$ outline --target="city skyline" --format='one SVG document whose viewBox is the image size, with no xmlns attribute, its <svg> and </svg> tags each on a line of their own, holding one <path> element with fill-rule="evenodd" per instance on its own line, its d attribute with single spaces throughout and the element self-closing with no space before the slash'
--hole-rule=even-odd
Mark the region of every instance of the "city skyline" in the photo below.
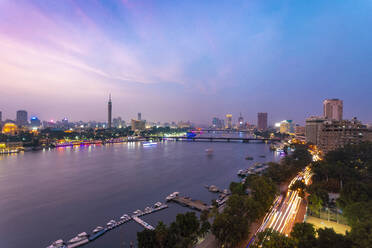
<svg viewBox="0 0 372 248">
<path fill-rule="evenodd" d="M 24 109 L 44 120 L 67 118 L 74 121 L 107 120 L 107 95 L 113 91 L 113 117 L 121 116 L 127 121 L 141 111 L 147 119 L 160 121 L 185 120 L 208 124 L 215 115 L 221 118 L 230 112 L 235 122 L 241 112 L 246 122 L 255 123 L 257 112 L 269 112 L 269 124 L 288 118 L 302 124 L 307 116 L 322 115 L 322 100 L 330 98 L 338 98 L 344 101 L 344 119 L 350 119 L 355 116 L 365 123 L 372 123 L 370 81 L 372 77 L 370 56 L 372 36 L 367 27 L 372 23 L 371 13 L 372 5 L 368 2 L 351 2 L 333 3 L 315 0 L 311 4 L 301 3 L 278 3 L 274 1 L 225 2 L 213 3 L 159 1 L 155 4 L 147 1 L 115 0 L 102 2 L 94 1 L 49 2 L 35 0 L 31 1 L 0 1 L 0 65 L 1 81 L 0 104 L 3 120 L 8 118 L 15 119 L 16 110 Z M 28 25 L 23 25 L 26 18 Z"/>
</svg>

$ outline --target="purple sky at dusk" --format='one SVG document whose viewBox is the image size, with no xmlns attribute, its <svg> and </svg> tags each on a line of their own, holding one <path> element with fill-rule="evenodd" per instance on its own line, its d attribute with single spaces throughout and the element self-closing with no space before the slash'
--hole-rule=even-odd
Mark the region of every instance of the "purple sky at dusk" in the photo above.
<svg viewBox="0 0 372 248">
<path fill-rule="evenodd" d="M 235 121 L 241 111 L 246 120 L 255 123 L 257 112 L 268 112 L 271 123 L 288 118 L 303 124 L 307 116 L 321 114 L 323 98 L 339 98 L 344 100 L 344 116 L 349 119 L 355 116 L 367 123 L 372 123 L 372 17 L 372 1 L 326 1 L 322 0 L 302 1 L 253 0 L 249 1 L 146 1 L 124 0 L 62 0 L 58 1 L 36 0 L 0 0 L 0 109 L 3 113 L 3 118 L 15 118 L 15 110 L 24 109 L 31 115 L 37 115 L 42 119 L 99 120 L 106 121 L 108 94 L 113 94 L 113 117 L 120 116 L 126 120 L 136 117 L 136 112 L 142 112 L 143 118 L 152 121 L 190 120 L 199 123 L 210 123 L 213 116 L 222 117 L 227 113 L 233 114 Z"/>
</svg>

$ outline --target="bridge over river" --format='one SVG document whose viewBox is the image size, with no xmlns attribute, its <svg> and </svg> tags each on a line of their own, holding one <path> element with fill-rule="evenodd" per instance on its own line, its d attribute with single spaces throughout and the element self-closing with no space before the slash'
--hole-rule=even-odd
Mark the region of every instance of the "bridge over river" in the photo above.
<svg viewBox="0 0 372 248">
<path fill-rule="evenodd" d="M 234 142 L 253 143 L 269 143 L 280 142 L 280 139 L 276 138 L 265 138 L 243 137 L 216 137 L 196 136 L 192 137 L 182 136 L 167 136 L 169 137 L 161 136 L 148 136 L 144 137 L 147 141 L 152 140 L 162 141 L 165 140 L 186 141 L 190 141 L 195 142 L 195 141 L 214 142 Z"/>
</svg>

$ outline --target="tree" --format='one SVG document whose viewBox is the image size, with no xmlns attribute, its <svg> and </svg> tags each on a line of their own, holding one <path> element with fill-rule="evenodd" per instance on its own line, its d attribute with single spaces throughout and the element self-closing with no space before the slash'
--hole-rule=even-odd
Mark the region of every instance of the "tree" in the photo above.
<svg viewBox="0 0 372 248">
<path fill-rule="evenodd" d="M 269 228 L 262 232 L 258 234 L 258 241 L 256 247 L 269 248 L 295 248 L 296 246 L 295 241 L 290 238 L 286 237 L 285 235 L 278 232 Z"/>
<path fill-rule="evenodd" d="M 308 199 L 309 203 L 308 206 L 311 212 L 317 215 L 319 215 L 320 211 L 321 208 L 323 203 L 322 199 L 315 194 L 311 194 Z"/>
<path fill-rule="evenodd" d="M 235 194 L 242 195 L 246 194 L 244 185 L 241 183 L 235 182 L 231 182 L 229 188 L 232 194 Z"/>
<path fill-rule="evenodd" d="M 217 215 L 212 226 L 212 232 L 224 247 L 229 248 L 234 247 L 245 238 L 247 237 L 249 228 L 249 223 L 248 219 L 241 216 L 235 215 L 231 215 L 227 213 L 223 212 L 223 213 Z"/>
<path fill-rule="evenodd" d="M 351 241 L 346 236 L 339 234 L 335 233 L 335 231 L 331 228 L 326 228 L 322 229 L 318 229 L 317 232 L 318 233 L 317 246 L 319 248 L 328 248 L 332 247 L 337 248 L 351 248 Z"/>
<path fill-rule="evenodd" d="M 156 227 L 155 230 L 156 243 L 162 248 L 165 247 L 168 234 L 168 229 L 166 225 L 162 222 L 160 221 Z"/>
<path fill-rule="evenodd" d="M 295 242 L 297 247 L 306 248 L 312 248 L 316 246 L 316 232 L 313 225 L 308 223 L 296 223 L 294 226 L 290 235 Z"/>
<path fill-rule="evenodd" d="M 247 180 L 248 187 L 251 189 L 252 193 L 252 198 L 260 204 L 261 206 L 259 213 L 259 215 L 261 215 L 265 213 L 271 205 L 275 197 L 277 190 L 276 186 L 275 185 L 272 181 L 272 180 L 266 177 L 262 176 L 254 176 Z"/>
<path fill-rule="evenodd" d="M 211 225 L 208 220 L 209 218 L 209 211 L 207 210 L 203 210 L 200 216 L 200 225 L 199 235 L 203 237 L 204 237 L 209 230 L 210 230 L 211 226 Z"/>
<path fill-rule="evenodd" d="M 141 232 L 137 232 L 137 236 L 138 246 L 140 248 L 155 248 L 159 247 L 157 245 L 155 231 L 145 229 Z"/>
<path fill-rule="evenodd" d="M 372 218 L 370 217 L 361 222 L 358 223 L 353 226 L 349 236 L 353 243 L 353 248 L 359 248 L 372 247 Z"/>
</svg>

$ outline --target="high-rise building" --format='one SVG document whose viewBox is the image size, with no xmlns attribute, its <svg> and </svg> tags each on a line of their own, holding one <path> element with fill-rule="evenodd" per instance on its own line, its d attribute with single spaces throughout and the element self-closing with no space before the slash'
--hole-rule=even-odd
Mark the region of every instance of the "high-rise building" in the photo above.
<svg viewBox="0 0 372 248">
<path fill-rule="evenodd" d="M 37 118 L 39 117 L 34 116 L 32 118 L 31 116 L 30 123 L 32 128 L 40 128 L 41 124 L 41 121 Z"/>
<path fill-rule="evenodd" d="M 294 133 L 294 129 L 292 120 L 282 120 L 284 121 L 280 122 L 280 133 L 285 133 L 287 134 Z"/>
<path fill-rule="evenodd" d="M 116 117 L 118 118 L 114 118 L 113 121 L 113 126 L 116 128 L 121 128 L 125 127 L 125 121 L 120 117 Z"/>
<path fill-rule="evenodd" d="M 141 121 L 141 113 L 139 111 L 137 120 Z"/>
<path fill-rule="evenodd" d="M 347 120 L 337 121 L 325 121 L 322 126 L 317 145 L 322 151 L 327 152 L 339 148 L 343 147 L 348 144 L 359 144 L 363 142 L 368 142 L 372 141 L 372 130 L 368 129 L 366 125 L 364 125 L 359 121 L 355 117 L 351 121 Z"/>
<path fill-rule="evenodd" d="M 28 115 L 27 111 L 23 110 L 18 110 L 16 113 L 16 124 L 19 126 L 26 126 L 28 123 Z"/>
<path fill-rule="evenodd" d="M 108 128 L 111 129 L 112 127 L 112 105 L 111 94 L 109 95 L 108 108 Z"/>
<path fill-rule="evenodd" d="M 131 127 L 132 131 L 141 131 L 145 130 L 146 126 L 146 121 L 138 120 L 136 120 L 132 119 L 131 122 Z"/>
<path fill-rule="evenodd" d="M 317 145 L 319 142 L 320 138 L 320 134 L 323 124 L 325 121 L 326 120 L 322 117 L 313 116 L 307 119 L 306 118 L 305 134 L 306 138 L 306 142 L 311 143 Z"/>
<path fill-rule="evenodd" d="M 327 99 L 323 101 L 323 116 L 328 120 L 332 120 L 341 121 L 343 118 L 343 101 L 338 99 Z"/>
<path fill-rule="evenodd" d="M 261 112 L 259 113 L 258 114 L 257 129 L 259 130 L 266 131 L 268 126 L 268 114 L 266 113 Z"/>
<path fill-rule="evenodd" d="M 241 114 L 240 112 L 240 115 L 238 119 L 238 128 L 240 129 L 244 128 L 244 119 Z"/>
<path fill-rule="evenodd" d="M 212 120 L 212 128 L 221 129 L 225 128 L 224 127 L 224 120 L 217 117 L 214 117 Z"/>
<path fill-rule="evenodd" d="M 226 114 L 226 124 L 225 128 L 228 129 L 232 129 L 232 114 Z"/>
</svg>

